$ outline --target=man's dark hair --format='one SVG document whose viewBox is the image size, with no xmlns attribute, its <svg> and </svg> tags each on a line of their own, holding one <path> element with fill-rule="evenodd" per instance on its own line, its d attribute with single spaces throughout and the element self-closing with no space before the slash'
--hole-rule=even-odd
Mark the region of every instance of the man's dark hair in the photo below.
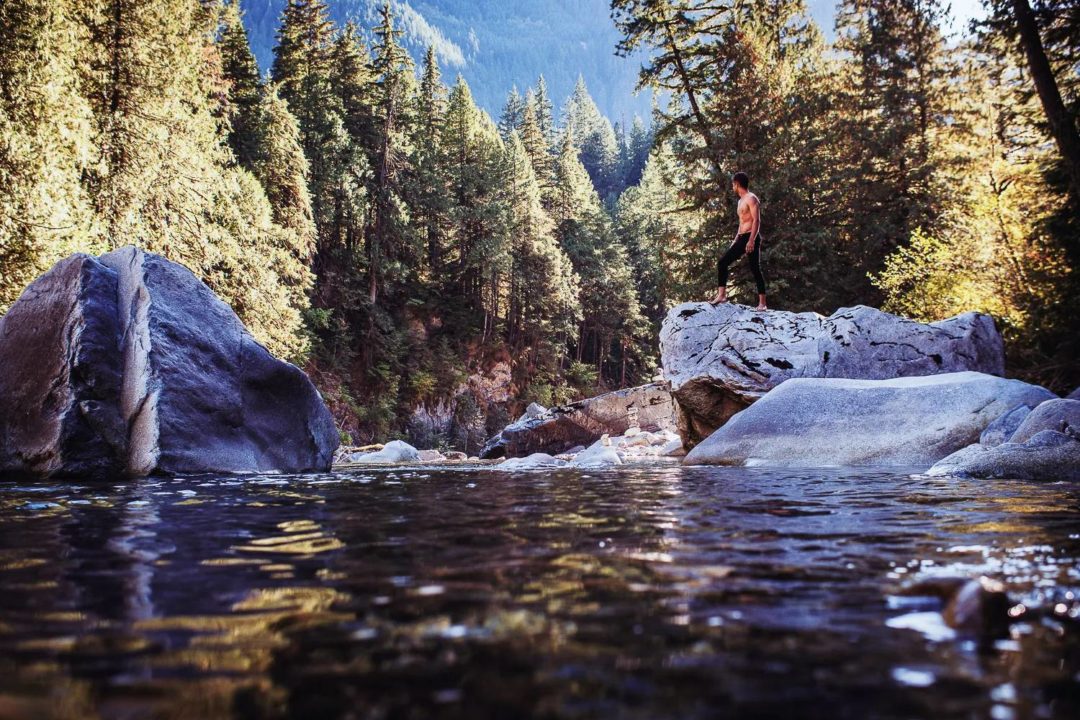
<svg viewBox="0 0 1080 720">
<path fill-rule="evenodd" d="M 748 175 L 744 172 L 740 171 L 735 173 L 732 178 L 734 182 L 738 184 L 744 189 L 748 189 L 749 179 Z"/>
</svg>

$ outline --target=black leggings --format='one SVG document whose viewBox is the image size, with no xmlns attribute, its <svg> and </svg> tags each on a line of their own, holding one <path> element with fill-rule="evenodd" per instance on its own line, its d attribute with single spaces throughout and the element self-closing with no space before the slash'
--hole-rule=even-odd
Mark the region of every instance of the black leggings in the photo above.
<svg viewBox="0 0 1080 720">
<path fill-rule="evenodd" d="M 750 233 L 746 232 L 738 235 L 735 241 L 725 254 L 720 259 L 718 265 L 718 287 L 725 287 L 728 281 L 729 267 L 734 261 L 746 254 L 746 247 L 750 237 Z M 760 254 L 763 241 L 763 237 L 759 234 L 755 242 L 753 250 L 749 255 L 750 267 L 756 283 L 758 293 L 762 295 L 766 294 L 765 280 L 760 265 Z"/>
</svg>

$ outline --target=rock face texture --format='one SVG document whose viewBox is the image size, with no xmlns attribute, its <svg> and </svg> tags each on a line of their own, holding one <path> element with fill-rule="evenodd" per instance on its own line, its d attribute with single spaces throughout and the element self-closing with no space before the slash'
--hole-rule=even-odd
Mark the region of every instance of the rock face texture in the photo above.
<svg viewBox="0 0 1080 720">
<path fill-rule="evenodd" d="M 1080 480 L 1080 400 L 1054 399 L 1045 401 L 1025 415 L 1012 434 L 1002 442 L 995 442 L 996 436 L 987 437 L 991 428 L 984 432 L 979 442 L 963 448 L 937 462 L 929 471 L 929 475 L 983 478 L 1000 478 L 1055 481 L 1060 480 Z M 1015 410 L 1007 414 L 1005 418 L 1017 414 Z"/>
<path fill-rule="evenodd" d="M 537 453 L 559 454 L 577 445 L 591 445 L 604 434 L 623 435 L 631 426 L 653 431 L 674 429 L 676 421 L 674 400 L 664 385 L 655 383 L 612 392 L 563 406 L 558 406 L 532 417 L 527 413 L 518 421 L 509 425 L 488 441 L 481 453 L 480 458 L 522 457 Z"/>
<path fill-rule="evenodd" d="M 1019 404 L 1033 406 L 1054 396 L 1048 389 L 974 372 L 880 380 L 792 378 L 737 415 L 689 453 L 683 462 L 690 464 L 799 466 L 901 466 L 925 469 L 955 451 L 977 441 L 983 430 L 1005 411 Z"/>
<path fill-rule="evenodd" d="M 883 379 L 929 375 L 971 370 L 999 376 L 1005 371 L 1002 340 L 989 316 L 971 312 L 935 323 L 922 324 L 864 306 L 842 309 L 827 318 L 814 313 L 758 312 L 744 306 L 732 304 L 687 303 L 673 308 L 665 318 L 660 335 L 663 373 L 679 406 L 679 430 L 688 448 L 701 441 L 737 413 L 786 380 L 794 378 L 832 378 Z"/>
<path fill-rule="evenodd" d="M 24 472 L 44 477 L 253 472 L 293 472 L 328 469 L 339 439 L 332 418 L 307 376 L 295 366 L 278 360 L 254 340 L 230 308 L 188 270 L 157 255 L 127 247 L 96 259 L 80 254 L 64 260 L 32 284 L 0 323 L 0 357 L 10 373 L 0 388 L 0 426 L 5 427 L 0 471 Z M 39 429 L 31 436 L 17 428 L 33 420 Z"/>
<path fill-rule="evenodd" d="M 1061 432 L 1075 436 L 1080 438 L 1080 400 L 1054 398 L 1042 403 L 1031 412 L 1023 421 L 1009 440 L 1013 443 L 1023 443 L 1045 430 Z"/>
<path fill-rule="evenodd" d="M 1027 417 L 1032 412 L 1032 408 L 1026 405 L 1017 405 L 992 422 L 983 432 L 980 436 L 979 443 L 987 447 L 993 447 L 1009 441 L 1013 435 Z"/>
<path fill-rule="evenodd" d="M 90 256 L 78 254 L 61 261 L 27 287 L 20 298 L 0 320 L 0 471 L 44 477 L 56 475 L 102 477 L 124 471 L 128 434 L 117 403 L 122 383 L 122 369 L 117 345 L 120 334 L 117 306 L 117 275 Z"/>
</svg>

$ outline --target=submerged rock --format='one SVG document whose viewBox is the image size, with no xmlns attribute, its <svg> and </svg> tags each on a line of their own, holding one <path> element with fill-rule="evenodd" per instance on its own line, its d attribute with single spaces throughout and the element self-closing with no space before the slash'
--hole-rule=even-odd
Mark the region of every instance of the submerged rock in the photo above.
<svg viewBox="0 0 1080 720">
<path fill-rule="evenodd" d="M 972 370 L 999 376 L 1005 371 L 1002 340 L 989 316 L 971 312 L 927 325 L 863 306 L 841 309 L 827 319 L 815 313 L 759 312 L 737 304 L 686 303 L 673 308 L 665 319 L 660 336 L 663 371 L 679 407 L 679 430 L 689 448 L 775 387 L 792 378 L 832 378 L 885 379 Z"/>
<path fill-rule="evenodd" d="M 945 622 L 962 636 L 974 637 L 984 641 L 988 641 L 1007 636 L 1009 629 L 1009 620 L 1008 611 L 1011 604 L 1002 583 L 984 576 L 964 583 L 949 600 L 942 614 Z"/>
<path fill-rule="evenodd" d="M 759 465 L 819 467 L 826 466 L 900 466 L 925 468 L 961 448 L 976 442 L 986 425 L 1016 404 L 1037 404 L 1053 395 L 1042 387 L 974 372 L 964 372 L 930 376 L 879 380 L 809 378 L 788 380 L 736 416 L 687 454 L 685 464 Z"/>
<path fill-rule="evenodd" d="M 675 407 L 673 399 L 665 386 L 657 383 L 606 393 L 596 397 L 553 408 L 536 417 L 526 417 L 508 426 L 488 441 L 481 453 L 480 458 L 519 457 L 539 452 L 559 454 L 577 445 L 589 445 L 604 434 L 621 435 L 633 426 L 646 430 L 674 429 L 675 425 Z"/>
<path fill-rule="evenodd" d="M 419 461 L 423 459 L 420 451 L 403 441 L 395 440 L 385 444 L 382 449 L 375 452 L 349 455 L 345 462 L 356 464 L 388 464 Z"/>
<path fill-rule="evenodd" d="M 0 385 L 0 472 L 23 472 L 43 477 L 252 472 L 302 472 L 328 469 L 339 438 L 332 417 L 308 377 L 297 367 L 276 359 L 251 336 L 232 310 L 186 268 L 157 255 L 127 247 L 96 259 L 79 254 L 60 262 L 29 287 L 0 322 L 0 363 L 6 370 Z"/>
</svg>

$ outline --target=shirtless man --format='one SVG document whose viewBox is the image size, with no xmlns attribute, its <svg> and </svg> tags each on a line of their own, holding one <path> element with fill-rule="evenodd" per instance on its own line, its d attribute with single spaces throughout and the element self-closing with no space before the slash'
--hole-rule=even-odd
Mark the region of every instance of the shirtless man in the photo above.
<svg viewBox="0 0 1080 720">
<path fill-rule="evenodd" d="M 750 266 L 758 289 L 758 303 L 756 310 L 763 311 L 767 309 L 765 280 L 760 267 L 760 254 L 763 238 L 759 236 L 760 224 L 760 199 L 748 190 L 749 179 L 746 173 L 737 171 L 732 180 L 732 189 L 739 197 L 738 207 L 739 227 L 732 245 L 720 259 L 718 265 L 718 287 L 715 297 L 710 301 L 713 305 L 727 301 L 727 285 L 729 266 L 742 255 L 748 255 Z"/>
</svg>

